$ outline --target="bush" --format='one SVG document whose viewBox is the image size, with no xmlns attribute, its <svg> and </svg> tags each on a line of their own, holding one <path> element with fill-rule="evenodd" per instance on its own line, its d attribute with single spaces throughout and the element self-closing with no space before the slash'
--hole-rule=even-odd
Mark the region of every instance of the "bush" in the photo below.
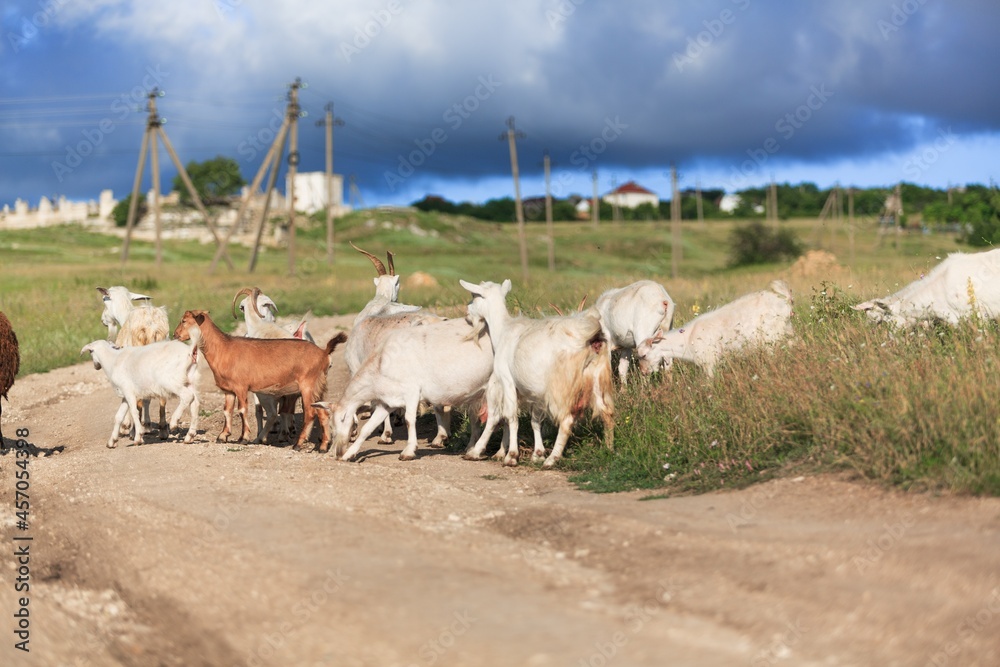
<svg viewBox="0 0 1000 667">
<path fill-rule="evenodd" d="M 127 225 L 129 209 L 132 195 L 130 194 L 117 203 L 112 211 L 112 217 L 117 227 L 124 227 Z M 138 197 L 138 202 L 135 220 L 133 224 L 137 225 L 147 211 L 146 198 L 144 194 L 140 193 Z"/>
<path fill-rule="evenodd" d="M 735 228 L 731 234 L 730 249 L 730 266 L 736 267 L 755 264 L 774 263 L 786 258 L 794 258 L 802 254 L 802 245 L 792 230 L 788 228 L 771 229 L 758 220 L 745 226 Z"/>
</svg>

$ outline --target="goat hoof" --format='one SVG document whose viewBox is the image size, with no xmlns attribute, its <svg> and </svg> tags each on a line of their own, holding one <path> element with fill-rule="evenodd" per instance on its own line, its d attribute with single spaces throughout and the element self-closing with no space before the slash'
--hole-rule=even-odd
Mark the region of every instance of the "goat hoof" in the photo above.
<svg viewBox="0 0 1000 667">
<path fill-rule="evenodd" d="M 542 468 L 548 470 L 548 469 L 552 469 L 555 465 L 557 461 L 555 460 L 550 460 L 548 459 L 543 463 Z"/>
<path fill-rule="evenodd" d="M 506 456 L 503 462 L 504 466 L 513 467 L 518 466 L 518 460 L 516 457 Z"/>
<path fill-rule="evenodd" d="M 110 442 L 105 446 L 108 448 L 116 448 L 116 443 L 112 442 Z"/>
<path fill-rule="evenodd" d="M 399 457 L 399 461 L 409 461 L 417 459 L 415 454 L 400 453 Z"/>
<path fill-rule="evenodd" d="M 484 456 L 474 453 L 466 452 L 462 457 L 463 459 L 471 461 L 479 461 L 484 460 Z"/>
</svg>

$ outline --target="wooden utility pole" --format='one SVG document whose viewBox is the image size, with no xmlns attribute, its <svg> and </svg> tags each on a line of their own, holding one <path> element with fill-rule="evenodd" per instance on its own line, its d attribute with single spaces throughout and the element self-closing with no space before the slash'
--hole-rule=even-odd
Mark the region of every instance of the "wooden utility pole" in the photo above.
<svg viewBox="0 0 1000 667">
<path fill-rule="evenodd" d="M 598 229 L 599 223 L 599 207 L 598 184 L 598 175 L 596 169 L 592 173 L 592 182 L 593 186 L 591 212 L 593 227 L 595 231 Z"/>
<path fill-rule="evenodd" d="M 298 150 L 298 119 L 302 114 L 298 101 L 298 92 L 303 83 L 297 78 L 290 86 L 289 99 L 289 113 L 290 121 L 288 167 L 287 177 L 288 181 L 287 193 L 288 215 L 288 247 L 289 275 L 294 276 L 296 272 L 295 241 L 295 220 L 296 212 L 295 179 L 300 158 Z"/>
<path fill-rule="evenodd" d="M 335 256 L 334 244 L 335 240 L 335 233 L 333 221 L 333 177 L 334 173 L 333 166 L 333 126 L 344 126 L 344 121 L 339 118 L 335 118 L 333 112 L 333 103 L 329 102 L 325 107 L 326 113 L 324 121 L 317 121 L 317 125 L 325 125 L 326 143 L 326 215 L 327 237 L 327 264 L 333 264 Z"/>
<path fill-rule="evenodd" d="M 854 202 L 854 188 L 852 187 L 847 190 L 848 198 L 848 227 L 849 249 L 849 260 L 852 267 L 854 266 L 855 255 Z"/>
<path fill-rule="evenodd" d="M 160 205 L 160 177 L 157 144 L 157 137 L 162 141 L 189 194 L 205 221 L 217 246 L 216 260 L 213 260 L 213 268 L 218 258 L 224 258 L 229 268 L 233 270 L 233 265 L 218 234 L 217 230 L 187 172 L 179 158 L 162 126 L 166 120 L 158 115 L 156 98 L 164 95 L 157 87 L 149 92 L 147 109 L 149 113 L 133 185 L 122 252 L 122 266 L 127 261 L 132 230 L 136 222 L 138 198 L 147 151 L 151 153 L 152 171 L 152 186 L 154 193 L 154 215 L 156 235 L 156 266 L 161 267 L 162 255 Z"/>
<path fill-rule="evenodd" d="M 355 174 L 351 174 L 349 178 L 349 187 L 350 199 L 352 207 L 356 209 L 359 208 L 364 208 L 365 204 L 359 188 L 357 187 Z"/>
<path fill-rule="evenodd" d="M 528 264 L 528 255 L 523 207 L 520 191 L 516 143 L 516 138 L 524 138 L 524 133 L 516 130 L 514 117 L 510 116 L 507 121 L 507 131 L 501 135 L 500 140 L 507 139 L 509 146 L 511 165 L 515 194 L 515 211 L 518 229 L 518 234 L 522 275 L 523 282 L 527 283 L 529 279 Z"/>
<path fill-rule="evenodd" d="M 772 174 L 767 197 L 767 216 L 770 223 L 776 228 L 778 227 L 778 203 L 776 186 L 773 174 Z"/>
<path fill-rule="evenodd" d="M 618 187 L 617 184 L 617 179 L 615 175 L 612 175 L 612 184 L 611 182 L 612 190 L 612 219 L 613 225 L 617 226 L 620 224 L 622 216 L 620 209 L 620 200 L 621 194 L 617 192 Z"/>
<path fill-rule="evenodd" d="M 696 183 L 696 199 L 697 217 L 699 226 L 702 226 L 704 222 L 703 207 L 702 192 L 700 186 L 700 179 Z"/>
<path fill-rule="evenodd" d="M 678 180 L 676 167 L 673 163 L 671 166 L 671 185 L 672 189 L 671 210 L 671 239 L 672 278 L 676 279 L 679 275 L 679 268 L 682 257 L 681 224 L 681 217 L 680 196 L 678 186 Z"/>
<path fill-rule="evenodd" d="M 260 242 L 270 205 L 271 193 L 274 187 L 286 141 L 290 134 L 292 127 L 300 116 L 305 116 L 298 104 L 297 90 L 305 85 L 297 78 L 289 87 L 288 103 L 285 116 L 276 136 L 257 172 L 241 204 L 234 222 L 216 253 L 210 270 L 214 270 L 220 255 L 241 223 L 243 218 L 270 167 L 272 172 L 268 182 L 264 203 L 255 233 L 255 239 L 248 267 L 249 273 L 254 271 L 259 251 Z M 298 154 L 293 147 L 288 156 L 289 165 L 293 162 L 298 163 Z M 293 204 L 293 185 L 289 185 L 289 201 Z M 294 258 L 293 253 L 290 261 L 294 272 Z M 290 169 L 288 174 L 291 176 L 295 173 Z M 294 213 L 294 205 L 290 208 Z"/>
<path fill-rule="evenodd" d="M 555 272 L 555 252 L 554 248 L 555 244 L 550 175 L 551 163 L 549 152 L 546 150 L 544 153 L 544 158 L 545 190 L 546 188 L 545 201 L 546 225 L 548 240 L 548 268 L 550 272 Z"/>
</svg>

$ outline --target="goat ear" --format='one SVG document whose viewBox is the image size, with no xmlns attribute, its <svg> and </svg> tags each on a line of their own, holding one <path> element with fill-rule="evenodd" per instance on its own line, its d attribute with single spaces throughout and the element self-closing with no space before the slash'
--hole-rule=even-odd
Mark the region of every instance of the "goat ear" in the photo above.
<svg viewBox="0 0 1000 667">
<path fill-rule="evenodd" d="M 475 295 L 481 295 L 481 290 L 479 286 L 471 283 L 461 279 L 460 278 L 459 282 L 462 287 L 471 293 Z"/>
<path fill-rule="evenodd" d="M 501 286 L 502 291 L 505 296 L 509 293 L 512 287 L 511 279 L 505 279 Z"/>
<path fill-rule="evenodd" d="M 130 300 L 134 301 L 139 300 L 150 300 L 153 298 L 146 295 L 129 292 L 129 296 Z"/>
<path fill-rule="evenodd" d="M 109 292 L 107 288 L 100 287 L 96 287 L 97 291 L 105 298 L 109 297 Z"/>
</svg>

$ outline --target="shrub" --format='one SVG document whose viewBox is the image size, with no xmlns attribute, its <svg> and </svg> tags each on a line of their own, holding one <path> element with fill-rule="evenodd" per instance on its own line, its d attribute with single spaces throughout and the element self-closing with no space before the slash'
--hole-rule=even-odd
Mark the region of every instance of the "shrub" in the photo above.
<svg viewBox="0 0 1000 667">
<path fill-rule="evenodd" d="M 744 226 L 733 228 L 730 243 L 730 267 L 778 262 L 786 258 L 795 258 L 802 253 L 802 245 L 792 230 L 787 228 L 772 229 L 757 220 Z"/>
</svg>

